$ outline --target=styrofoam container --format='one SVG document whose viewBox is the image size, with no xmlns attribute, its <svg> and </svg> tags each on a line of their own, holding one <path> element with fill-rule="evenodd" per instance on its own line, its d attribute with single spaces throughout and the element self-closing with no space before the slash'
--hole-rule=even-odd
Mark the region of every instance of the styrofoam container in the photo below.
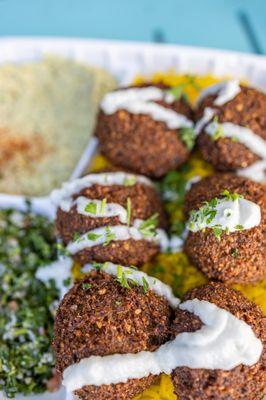
<svg viewBox="0 0 266 400">
<path fill-rule="evenodd" d="M 137 73 L 148 76 L 155 72 L 173 69 L 178 73 L 201 74 L 211 74 L 222 77 L 230 75 L 235 78 L 247 80 L 250 84 L 266 91 L 266 57 L 229 51 L 173 45 L 110 41 L 102 40 L 43 38 L 0 38 L 0 64 L 9 62 L 14 63 L 24 63 L 40 59 L 46 54 L 57 54 L 84 63 L 104 68 L 113 74 L 121 85 L 129 84 Z M 97 140 L 92 138 L 75 168 L 70 178 L 76 178 L 80 176 L 88 165 L 97 148 Z M 24 196 L 0 195 L 0 208 L 14 207 L 20 210 L 24 210 Z M 48 197 L 42 198 L 33 198 L 34 210 L 51 218 L 55 215 L 51 205 Z M 65 400 L 65 393 L 62 389 L 59 393 L 51 394 L 45 393 L 41 395 L 27 396 L 16 396 L 16 400 Z M 0 392 L 0 400 L 6 399 Z"/>
</svg>

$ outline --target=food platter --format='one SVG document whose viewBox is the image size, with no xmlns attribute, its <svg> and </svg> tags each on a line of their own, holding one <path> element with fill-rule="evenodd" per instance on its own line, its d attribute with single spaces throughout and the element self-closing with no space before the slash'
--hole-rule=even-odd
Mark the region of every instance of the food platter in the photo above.
<svg viewBox="0 0 266 400">
<path fill-rule="evenodd" d="M 148 77 L 159 71 L 165 72 L 172 69 L 181 74 L 211 74 L 217 77 L 224 77 L 228 76 L 249 82 L 256 87 L 266 90 L 266 57 L 231 52 L 185 47 L 180 46 L 106 41 L 45 38 L 36 39 L 28 38 L 5 38 L 0 40 L 0 64 L 5 62 L 18 63 L 39 60 L 46 54 L 54 54 L 66 57 L 77 61 L 106 69 L 115 76 L 121 86 L 130 84 L 138 74 Z M 75 179 L 81 177 L 88 168 L 97 152 L 97 139 L 93 138 L 88 140 L 88 144 L 80 158 L 69 179 Z M 51 203 L 49 197 L 36 197 L 31 199 L 34 212 L 42 214 L 53 220 L 55 213 L 55 208 Z M 0 194 L 0 208 L 4 209 L 10 207 L 23 211 L 25 207 L 25 196 Z M 25 398 L 35 400 L 62 400 L 66 397 L 63 388 L 59 393 L 47 394 L 23 397 L 24 396 L 16 396 L 16 400 L 21 400 Z M 5 398 L 3 394 L 0 394 L 0 399 Z"/>
</svg>

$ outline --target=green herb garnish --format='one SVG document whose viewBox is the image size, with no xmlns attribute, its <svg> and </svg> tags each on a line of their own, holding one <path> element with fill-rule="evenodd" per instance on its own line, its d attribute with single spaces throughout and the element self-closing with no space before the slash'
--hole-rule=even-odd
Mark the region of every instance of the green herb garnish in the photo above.
<svg viewBox="0 0 266 400">
<path fill-rule="evenodd" d="M 214 226 L 210 229 L 212 229 L 215 236 L 218 241 L 222 240 L 221 239 L 221 236 L 223 231 L 221 226 L 219 225 L 215 225 L 217 226 Z"/>
<path fill-rule="evenodd" d="M 244 226 L 239 224 L 235 226 L 235 229 L 240 231 L 243 230 L 244 230 Z"/>
<path fill-rule="evenodd" d="M 224 137 L 224 133 L 222 125 L 218 122 L 218 116 L 215 116 L 213 120 L 213 122 L 217 124 L 217 128 L 213 136 L 212 137 L 213 140 L 215 141 L 219 139 L 219 138 L 223 138 Z"/>
<path fill-rule="evenodd" d="M 105 230 L 106 234 L 106 238 L 104 243 L 103 246 L 105 246 L 109 245 L 111 241 L 115 240 L 116 236 L 115 235 L 111 230 L 109 226 L 107 226 Z"/>
<path fill-rule="evenodd" d="M 132 186 L 136 184 L 137 180 L 136 176 L 132 175 L 131 177 L 126 177 L 124 180 L 124 186 Z"/>
<path fill-rule="evenodd" d="M 156 236 L 156 229 L 158 225 L 158 213 L 157 213 L 153 215 L 148 219 L 142 222 L 139 228 L 139 230 L 144 237 L 152 237 Z"/>
<path fill-rule="evenodd" d="M 82 288 L 85 290 L 90 289 L 92 285 L 90 283 L 84 282 L 82 284 Z"/>
<path fill-rule="evenodd" d="M 81 235 L 79 232 L 74 232 L 73 239 L 72 238 L 73 242 L 79 241 L 78 240 L 80 239 Z"/>
<path fill-rule="evenodd" d="M 95 215 L 97 212 L 97 204 L 92 202 L 90 202 L 86 205 L 85 210 L 85 212 Z"/>
<path fill-rule="evenodd" d="M 147 294 L 149 289 L 149 284 L 146 278 L 144 277 L 142 277 L 143 287 L 144 294 Z"/>
<path fill-rule="evenodd" d="M 131 216 L 131 199 L 129 198 L 127 198 L 127 225 L 130 226 Z"/>
<path fill-rule="evenodd" d="M 179 129 L 179 135 L 181 140 L 185 145 L 188 149 L 188 150 L 192 150 L 193 146 L 194 147 L 196 136 L 195 132 L 193 128 L 186 127 Z"/>
<path fill-rule="evenodd" d="M 100 214 L 104 214 L 105 209 L 107 201 L 105 197 L 101 202 L 100 209 Z"/>
<path fill-rule="evenodd" d="M 88 232 L 90 233 L 87 233 L 87 236 L 88 240 L 95 241 L 103 235 L 99 234 L 96 234 L 92 232 Z"/>
<path fill-rule="evenodd" d="M 122 287 L 129 289 L 131 289 L 131 288 L 129 284 L 126 275 L 124 270 L 123 272 L 123 267 L 119 265 L 118 267 L 117 265 L 117 275 L 116 279 L 118 283 L 119 282 Z"/>
<path fill-rule="evenodd" d="M 235 201 L 240 198 L 244 198 L 242 197 L 244 196 L 237 193 L 233 192 L 235 193 L 231 193 L 226 189 L 222 191 L 221 194 L 223 196 L 228 200 L 231 201 Z"/>
</svg>

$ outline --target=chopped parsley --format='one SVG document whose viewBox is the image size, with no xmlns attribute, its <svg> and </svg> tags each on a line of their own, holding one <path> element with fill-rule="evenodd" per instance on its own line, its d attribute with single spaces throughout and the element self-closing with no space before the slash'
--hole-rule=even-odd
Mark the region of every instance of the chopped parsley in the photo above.
<svg viewBox="0 0 266 400">
<path fill-rule="evenodd" d="M 80 239 L 81 235 L 79 232 L 74 232 L 73 239 L 72 238 L 73 242 L 79 241 L 78 240 Z"/>
<path fill-rule="evenodd" d="M 105 242 L 104 242 L 103 246 L 105 246 L 109 245 L 111 241 L 115 240 L 116 236 L 115 235 L 111 230 L 109 226 L 107 226 L 105 230 L 106 234 Z"/>
<path fill-rule="evenodd" d="M 132 175 L 133 176 L 127 177 L 124 179 L 124 186 L 132 186 L 136 184 L 137 180 L 136 176 Z"/>
<path fill-rule="evenodd" d="M 83 282 L 82 284 L 82 288 L 85 290 L 90 289 L 92 285 L 91 284 L 87 282 Z"/>
<path fill-rule="evenodd" d="M 105 209 L 107 201 L 105 198 L 101 201 L 100 210 L 100 214 L 104 214 Z"/>
<path fill-rule="evenodd" d="M 12 398 L 18 393 L 29 395 L 46 391 L 46 383 L 53 377 L 54 361 L 51 345 L 55 310 L 59 300 L 59 293 L 53 280 L 45 285 L 35 277 L 36 270 L 43 265 L 49 264 L 57 259 L 57 250 L 54 225 L 45 218 L 32 214 L 30 209 L 25 213 L 12 210 L 0 211 L 0 263 L 2 267 L 0 274 L 1 281 L 0 290 L 0 391 L 4 391 L 8 398 Z"/>
<path fill-rule="evenodd" d="M 220 138 L 223 138 L 224 137 L 224 133 L 222 125 L 218 122 L 218 116 L 215 116 L 213 120 L 213 122 L 217 124 L 217 128 L 213 136 L 212 137 L 213 140 L 216 141 Z"/>
<path fill-rule="evenodd" d="M 221 192 L 223 199 L 221 200 L 217 198 L 204 202 L 202 207 L 197 210 L 191 210 L 190 215 L 188 226 L 189 230 L 193 231 L 202 230 L 206 228 L 212 229 L 213 233 L 218 240 L 221 240 L 221 236 L 224 231 L 228 235 L 230 232 L 229 227 L 224 227 L 218 224 L 214 224 L 213 221 L 217 214 L 217 206 L 219 202 L 223 200 L 234 201 L 238 199 L 244 197 L 236 193 L 231 193 L 226 189 Z M 229 218 L 232 214 L 232 210 L 225 210 L 226 214 L 224 215 Z M 236 230 L 242 230 L 245 228 L 241 225 L 237 225 L 233 228 Z"/>
<path fill-rule="evenodd" d="M 242 197 L 244 196 L 237 193 L 233 192 L 235 193 L 231 193 L 226 189 L 222 191 L 221 194 L 223 196 L 228 200 L 231 201 L 235 201 L 240 198 L 244 198 Z"/>
<path fill-rule="evenodd" d="M 142 277 L 143 288 L 144 294 L 147 294 L 149 289 L 149 284 L 146 278 L 144 277 Z"/>
<path fill-rule="evenodd" d="M 85 212 L 95 215 L 96 215 L 97 211 L 97 204 L 93 202 L 89 202 L 86 206 L 85 208 Z"/>
<path fill-rule="evenodd" d="M 156 236 L 156 229 L 158 225 L 158 213 L 157 213 L 153 215 L 148 219 L 142 222 L 139 228 L 139 230 L 144 237 L 152 237 Z"/>
<path fill-rule="evenodd" d="M 90 233 L 87 233 L 87 236 L 88 240 L 95 241 L 103 235 L 99 234 L 96 234 L 92 232 L 88 232 Z"/>
<path fill-rule="evenodd" d="M 195 144 L 196 136 L 194 129 L 191 127 L 192 128 L 186 127 L 184 127 L 179 130 L 179 135 L 182 142 L 184 143 L 188 150 L 192 150 Z"/>
<path fill-rule="evenodd" d="M 119 284 L 124 288 L 131 289 L 131 288 L 128 282 L 128 278 L 126 276 L 126 272 L 124 271 L 123 270 L 122 266 L 118 265 L 120 266 L 117 266 L 117 275 L 116 279 Z"/>
<path fill-rule="evenodd" d="M 133 280 L 131 276 L 132 272 L 129 270 L 123 270 L 123 267 L 119 265 L 117 267 L 117 272 L 116 281 L 124 288 L 128 289 L 132 289 L 132 286 L 140 286 L 138 282 L 134 279 Z M 142 277 L 142 285 L 144 293 L 145 294 L 147 294 L 149 289 L 149 284 L 146 278 L 144 277 Z"/>
</svg>

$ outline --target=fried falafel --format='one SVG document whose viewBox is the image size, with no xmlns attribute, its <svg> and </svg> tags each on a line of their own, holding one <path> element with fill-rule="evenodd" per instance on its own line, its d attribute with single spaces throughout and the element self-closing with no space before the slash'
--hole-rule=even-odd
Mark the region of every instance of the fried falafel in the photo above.
<svg viewBox="0 0 266 400">
<path fill-rule="evenodd" d="M 102 356 L 116 354 L 137 353 L 144 350 L 153 351 L 169 339 L 171 332 L 171 324 L 173 317 L 173 312 L 166 299 L 159 296 L 151 290 L 145 291 L 143 287 L 134 285 L 129 288 L 124 287 L 112 276 L 102 271 L 93 270 L 81 281 L 75 284 L 73 288 L 66 294 L 58 309 L 55 321 L 55 332 L 53 345 L 56 357 L 56 369 L 62 375 L 64 370 L 69 366 L 76 363 L 85 358 L 94 355 Z M 74 392 L 82 400 L 95 399 L 99 400 L 104 399 L 129 400 L 156 381 L 157 377 L 151 375 L 141 379 L 131 379 L 124 383 L 98 386 L 88 385 Z"/>
<path fill-rule="evenodd" d="M 265 158 L 266 122 L 266 116 L 265 112 L 266 106 L 266 94 L 254 88 L 239 85 L 239 93 L 235 97 L 221 105 L 216 105 L 217 93 L 211 93 L 199 99 L 198 106 L 196 113 L 196 121 L 200 121 L 206 110 L 213 110 L 213 115 L 210 119 L 215 118 L 217 123 L 215 135 L 211 136 L 206 129 L 206 124 L 203 125 L 198 138 L 198 145 L 204 159 L 211 163 L 218 171 L 233 171 L 238 170 L 241 175 L 241 169 L 246 168 Z M 228 126 L 232 128 L 231 124 L 245 128 L 249 128 L 261 142 L 262 146 L 258 145 L 260 154 L 255 152 L 254 145 L 252 149 L 241 141 L 242 132 L 240 137 L 226 137 L 226 130 Z M 264 147 L 264 152 L 261 153 L 262 149 L 260 147 Z"/>
<path fill-rule="evenodd" d="M 95 133 L 99 140 L 101 153 L 113 164 L 132 171 L 156 178 L 162 177 L 170 170 L 177 169 L 187 160 L 194 141 L 193 122 L 192 124 L 193 116 L 192 109 L 188 103 L 181 95 L 179 99 L 175 99 L 169 88 L 163 85 L 146 85 L 142 86 L 125 88 L 118 93 L 124 92 L 126 93 L 131 90 L 161 90 L 159 96 L 142 101 L 138 105 L 138 100 L 137 95 L 129 97 L 133 102 L 134 107 L 128 110 L 126 102 L 122 103 L 111 112 L 107 112 L 103 105 L 98 117 L 98 121 Z M 180 126 L 171 126 L 157 115 L 166 111 L 172 112 L 171 118 L 177 118 L 181 119 Z M 153 110 L 153 116 L 146 109 L 147 105 L 154 107 L 160 107 L 160 110 Z"/>
<path fill-rule="evenodd" d="M 261 216 L 261 220 L 258 226 L 229 233 L 225 231 L 221 232 L 220 238 L 216 237 L 213 230 L 208 228 L 196 231 L 190 231 L 185 242 L 184 249 L 191 261 L 209 278 L 229 283 L 240 283 L 245 284 L 258 281 L 266 275 L 266 242 L 265 238 L 266 230 L 266 194 L 265 187 L 261 184 L 250 180 L 246 178 L 228 174 L 219 174 L 214 176 L 208 177 L 192 185 L 192 187 L 185 197 L 185 213 L 188 217 L 195 210 L 199 210 L 205 203 L 203 202 L 209 202 L 213 199 L 222 197 L 221 193 L 226 190 L 231 193 L 237 193 L 244 196 L 244 198 L 257 204 L 260 208 Z"/>
<path fill-rule="evenodd" d="M 212 400 L 216 399 L 223 400 L 261 400 L 266 393 L 265 371 L 266 359 L 266 353 L 265 349 L 266 341 L 266 319 L 259 307 L 244 297 L 241 293 L 222 284 L 223 283 L 213 282 L 206 285 L 191 290 L 185 295 L 185 300 L 191 300 L 195 298 L 213 303 L 219 307 L 228 311 L 251 326 L 255 334 L 263 342 L 264 350 L 259 361 L 253 366 L 240 365 L 228 371 L 223 370 L 193 369 L 182 367 L 176 368 L 172 374 L 172 378 L 176 394 L 178 395 L 180 400 Z M 194 315 L 188 312 L 176 309 L 176 317 L 173 323 L 173 329 L 174 335 L 184 332 L 193 332 L 201 328 L 202 322 Z"/>
<path fill-rule="evenodd" d="M 89 185 L 78 192 L 73 193 L 71 207 L 67 211 L 59 207 L 57 211 L 56 224 L 57 229 L 63 241 L 72 252 L 74 259 L 81 264 L 93 261 L 102 262 L 108 261 L 128 265 L 132 264 L 138 266 L 151 259 L 159 250 L 159 243 L 155 239 L 158 231 L 162 233 L 167 224 L 164 212 L 158 195 L 152 185 L 138 180 L 135 175 L 117 172 L 105 173 L 106 176 L 122 174 L 125 178 L 129 177 L 128 183 L 125 179 L 126 184 L 105 185 L 105 183 Z M 83 211 L 79 209 L 77 203 L 79 199 L 83 200 Z M 108 212 L 108 207 L 119 212 Z M 91 240 L 89 245 L 85 240 L 88 236 Z M 103 208 L 102 213 L 98 208 Z M 127 230 L 124 234 L 121 230 Z"/>
</svg>

